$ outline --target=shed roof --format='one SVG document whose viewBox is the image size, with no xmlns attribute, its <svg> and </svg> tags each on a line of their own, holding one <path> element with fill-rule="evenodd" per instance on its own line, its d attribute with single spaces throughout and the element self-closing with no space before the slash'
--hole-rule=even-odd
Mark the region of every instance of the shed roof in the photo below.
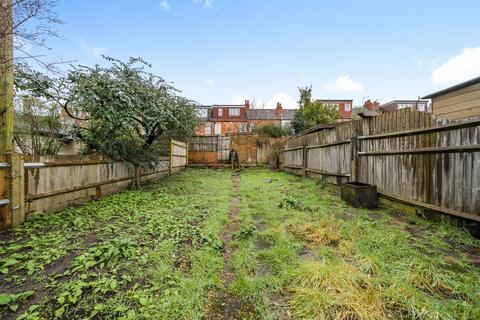
<svg viewBox="0 0 480 320">
<path fill-rule="evenodd" d="M 475 84 L 480 83 L 480 76 L 461 83 L 447 88 L 422 97 L 422 99 L 431 99 L 435 97 L 449 93 Z"/>
</svg>

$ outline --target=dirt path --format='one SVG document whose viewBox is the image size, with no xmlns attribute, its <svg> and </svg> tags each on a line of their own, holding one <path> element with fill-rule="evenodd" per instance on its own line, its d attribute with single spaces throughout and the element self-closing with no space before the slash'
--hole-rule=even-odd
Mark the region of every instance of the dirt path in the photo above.
<svg viewBox="0 0 480 320">
<path fill-rule="evenodd" d="M 232 242 L 232 235 L 241 228 L 236 218 L 240 210 L 239 205 L 241 200 L 238 196 L 240 189 L 240 178 L 239 174 L 234 172 L 232 175 L 232 196 L 230 200 L 230 205 L 228 217 L 228 222 L 223 232 L 222 238 L 224 245 L 224 250 L 223 255 L 225 263 L 224 269 L 222 273 L 222 278 L 224 286 L 223 290 L 212 290 L 209 294 L 206 310 L 206 319 L 255 319 L 255 309 L 252 303 L 229 292 L 229 287 L 233 282 L 235 277 L 232 262 L 234 248 Z"/>
</svg>

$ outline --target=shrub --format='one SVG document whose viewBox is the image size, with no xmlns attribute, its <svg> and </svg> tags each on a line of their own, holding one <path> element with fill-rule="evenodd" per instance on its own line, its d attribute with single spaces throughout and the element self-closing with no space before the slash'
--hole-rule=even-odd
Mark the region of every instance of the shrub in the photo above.
<svg viewBox="0 0 480 320">
<path fill-rule="evenodd" d="M 288 136 L 293 134 L 293 132 L 292 128 L 288 126 L 286 127 L 280 126 L 282 125 L 276 125 L 272 124 L 270 125 L 266 125 L 255 129 L 255 132 L 262 136 L 268 137 L 271 138 L 279 138 L 284 136 Z"/>
</svg>

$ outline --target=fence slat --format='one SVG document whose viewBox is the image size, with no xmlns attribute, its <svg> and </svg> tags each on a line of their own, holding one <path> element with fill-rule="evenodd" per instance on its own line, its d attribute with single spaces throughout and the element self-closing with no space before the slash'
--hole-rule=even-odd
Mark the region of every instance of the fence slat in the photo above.
<svg viewBox="0 0 480 320">
<path fill-rule="evenodd" d="M 459 212 L 471 216 L 480 216 L 480 119 L 460 122 L 439 119 L 427 113 L 409 109 L 403 109 L 395 112 L 382 114 L 376 117 L 354 121 L 320 131 L 296 136 L 289 139 L 284 143 L 283 164 L 285 171 L 299 175 L 308 172 L 308 176 L 319 177 L 336 184 L 350 180 L 376 185 L 379 191 L 416 204 L 421 203 L 427 208 L 434 210 L 441 208 L 447 213 L 460 216 Z M 307 151 L 305 164 L 302 152 L 304 146 Z M 330 173 L 338 173 L 336 178 Z"/>
</svg>

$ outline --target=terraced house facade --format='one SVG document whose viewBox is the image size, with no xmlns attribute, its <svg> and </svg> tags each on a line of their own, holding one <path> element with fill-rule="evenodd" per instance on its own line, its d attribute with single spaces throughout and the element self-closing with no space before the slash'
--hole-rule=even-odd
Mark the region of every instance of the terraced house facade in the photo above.
<svg viewBox="0 0 480 320">
<path fill-rule="evenodd" d="M 204 106 L 197 106 L 197 112 L 203 124 L 197 129 L 196 134 L 200 136 L 219 135 L 228 135 L 242 133 L 251 133 L 256 128 L 267 125 L 277 125 L 288 126 L 293 119 L 295 113 L 295 109 L 283 109 L 281 103 L 277 103 L 276 109 L 257 109 L 251 108 L 249 100 L 245 100 L 245 103 L 240 105 L 233 104 Z"/>
</svg>

